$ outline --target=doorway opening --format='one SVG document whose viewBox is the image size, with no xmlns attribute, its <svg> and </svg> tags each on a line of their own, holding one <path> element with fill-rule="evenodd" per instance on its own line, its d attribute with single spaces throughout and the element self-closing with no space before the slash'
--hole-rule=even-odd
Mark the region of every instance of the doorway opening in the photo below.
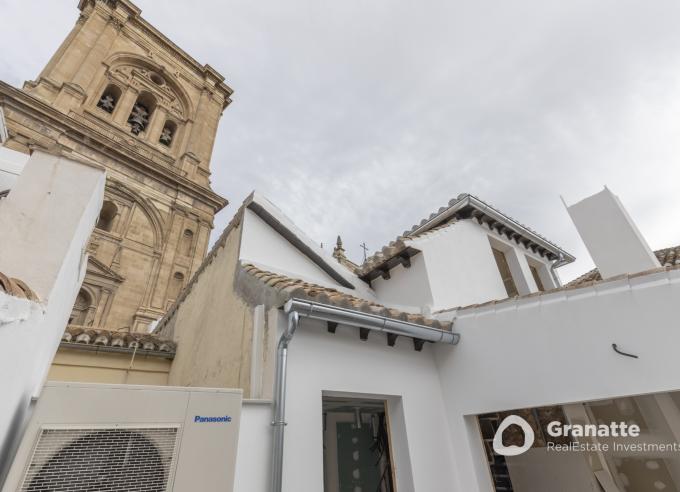
<svg viewBox="0 0 680 492">
<path fill-rule="evenodd" d="M 385 401 L 381 400 L 361 399 L 324 396 L 322 400 L 323 414 L 324 492 L 395 492 L 391 447 L 389 418 Z"/>
</svg>

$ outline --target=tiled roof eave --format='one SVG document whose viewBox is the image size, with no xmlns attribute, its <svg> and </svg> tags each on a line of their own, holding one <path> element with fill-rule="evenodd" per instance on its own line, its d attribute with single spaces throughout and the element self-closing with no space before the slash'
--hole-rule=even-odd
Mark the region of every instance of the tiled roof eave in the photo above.
<svg viewBox="0 0 680 492">
<path fill-rule="evenodd" d="M 430 233 L 450 226 L 457 221 L 469 219 L 477 221 L 480 225 L 485 224 L 490 230 L 494 231 L 510 240 L 522 245 L 536 254 L 547 257 L 550 261 L 559 260 L 559 266 L 573 262 L 575 257 L 528 227 L 476 197 L 469 194 L 463 194 L 454 199 L 450 200 L 447 206 L 443 207 L 406 231 L 394 241 L 367 259 L 357 270 L 357 275 L 365 281 L 369 281 L 379 276 L 390 277 L 384 274 L 397 263 L 392 259 L 400 255 L 406 247 L 408 240 L 413 240 Z"/>
<path fill-rule="evenodd" d="M 69 325 L 63 333 L 60 347 L 66 348 L 99 352 L 133 353 L 149 355 L 172 359 L 176 352 L 177 346 L 175 342 L 150 333 L 136 332 L 124 332 L 88 327 Z"/>
<path fill-rule="evenodd" d="M 396 266 L 400 264 L 406 268 L 409 268 L 411 264 L 411 258 L 421 251 L 410 246 L 405 245 L 399 248 L 389 247 L 387 253 L 382 253 L 376 256 L 369 262 L 363 265 L 357 274 L 361 279 L 369 283 L 378 277 L 389 278 L 389 271 Z"/>
<path fill-rule="evenodd" d="M 417 235 L 452 219 L 474 219 L 480 224 L 486 223 L 492 229 L 512 240 L 522 243 L 533 251 L 546 256 L 551 260 L 562 258 L 567 263 L 574 261 L 575 257 L 533 230 L 478 198 L 469 194 L 464 194 L 455 199 L 450 201 L 447 207 L 443 207 L 413 227 L 410 231 L 406 232 L 405 236 Z"/>
<path fill-rule="evenodd" d="M 665 248 L 654 251 L 654 253 L 662 267 L 680 265 L 680 245 Z M 599 270 L 596 268 L 589 271 L 566 284 L 566 287 L 574 287 L 602 280 Z"/>
<path fill-rule="evenodd" d="M 446 330 L 451 330 L 452 322 L 442 321 L 427 317 L 421 314 L 410 313 L 387 307 L 366 299 L 356 297 L 332 288 L 322 286 L 268 271 L 263 270 L 252 264 L 247 263 L 242 265 L 244 271 L 261 282 L 267 287 L 274 289 L 283 295 L 286 300 L 293 298 L 307 300 L 355 311 L 407 322 L 431 328 Z"/>
<path fill-rule="evenodd" d="M 97 345 L 93 345 L 71 342 L 65 342 L 61 341 L 59 346 L 60 348 L 67 349 L 80 350 L 107 353 L 121 353 L 130 354 L 135 353 L 139 356 L 149 356 L 167 359 L 174 359 L 176 353 L 172 352 L 168 352 L 153 350 L 137 349 L 125 347 L 114 347 Z"/>
</svg>

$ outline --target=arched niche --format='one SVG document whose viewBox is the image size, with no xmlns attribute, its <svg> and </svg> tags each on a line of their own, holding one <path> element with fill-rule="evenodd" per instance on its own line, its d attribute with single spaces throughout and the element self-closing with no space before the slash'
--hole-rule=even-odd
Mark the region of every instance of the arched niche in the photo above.
<svg viewBox="0 0 680 492">
<path fill-rule="evenodd" d="M 114 225 L 114 220 L 118 213 L 118 208 L 115 203 L 111 200 L 105 200 L 102 205 L 102 206 L 98 220 L 96 224 L 96 228 L 108 232 L 112 232 Z"/>
<path fill-rule="evenodd" d="M 168 118 L 165 123 L 159 138 L 159 143 L 169 148 L 172 147 L 176 137 L 178 128 L 176 123 Z"/>
<path fill-rule="evenodd" d="M 109 72 L 113 77 L 129 81 L 133 78 L 133 71 L 137 70 L 142 73 L 144 78 L 149 82 L 148 88 L 164 95 L 170 95 L 176 99 L 177 105 L 176 109 L 183 119 L 192 118 L 194 109 L 186 90 L 173 74 L 164 67 L 152 60 L 132 53 L 117 53 L 109 58 L 105 63 L 109 68 Z"/>
<path fill-rule="evenodd" d="M 148 130 L 150 121 L 157 105 L 157 99 L 155 95 L 148 91 L 142 91 L 138 96 L 134 104 L 128 117 L 127 121 L 133 134 L 137 135 Z"/>
<path fill-rule="evenodd" d="M 191 256 L 193 250 L 194 242 L 194 232 L 188 228 L 183 231 L 181 242 L 180 240 L 180 254 L 187 256 Z"/>
<path fill-rule="evenodd" d="M 99 98 L 96 106 L 110 114 L 112 114 L 117 105 L 120 100 L 122 93 L 121 89 L 117 84 L 110 83 L 106 87 Z"/>
<path fill-rule="evenodd" d="M 68 323 L 69 325 L 86 326 L 88 319 L 88 315 L 95 302 L 94 296 L 92 292 L 85 288 L 81 288 L 76 298 Z"/>
<path fill-rule="evenodd" d="M 107 196 L 118 196 L 122 199 L 126 200 L 130 205 L 130 215 L 127 217 L 125 230 L 119 232 L 124 236 L 134 240 L 139 240 L 137 231 L 130 231 L 131 224 L 135 221 L 144 227 L 148 228 L 150 234 L 146 236 L 143 232 L 141 237 L 146 238 L 142 242 L 157 251 L 162 249 L 164 238 L 164 232 L 163 221 L 159 211 L 151 202 L 119 181 L 110 180 L 107 183 Z"/>
</svg>

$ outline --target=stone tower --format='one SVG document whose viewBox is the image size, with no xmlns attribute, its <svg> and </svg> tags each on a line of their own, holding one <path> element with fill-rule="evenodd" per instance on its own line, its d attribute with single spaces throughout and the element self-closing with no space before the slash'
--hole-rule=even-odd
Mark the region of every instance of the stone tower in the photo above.
<svg viewBox="0 0 680 492">
<path fill-rule="evenodd" d="M 210 66 L 200 64 L 142 18 L 140 9 L 127 0 L 81 0 L 78 6 L 81 12 L 76 24 L 36 80 L 25 83 L 22 91 L 0 82 L 0 101 L 9 129 L 8 147 L 28 153 L 35 148 L 97 162 L 108 169 L 105 202 L 89 245 L 90 259 L 82 288 L 72 312 L 70 324 L 97 329 L 143 331 L 168 308 L 199 265 L 206 252 L 215 213 L 226 205 L 226 201 L 210 189 L 210 161 L 218 123 L 232 92 L 221 75 Z"/>
</svg>

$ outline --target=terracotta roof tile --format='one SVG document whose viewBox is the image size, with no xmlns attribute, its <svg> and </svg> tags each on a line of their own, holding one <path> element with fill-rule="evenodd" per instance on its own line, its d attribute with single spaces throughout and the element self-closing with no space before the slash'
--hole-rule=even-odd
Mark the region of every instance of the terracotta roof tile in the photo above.
<svg viewBox="0 0 680 492">
<path fill-rule="evenodd" d="M 142 350 L 170 355 L 174 355 L 176 351 L 176 343 L 153 334 L 137 332 L 132 333 L 99 329 L 88 327 L 69 325 L 66 329 L 62 336 L 62 347 L 69 347 L 78 346 L 78 344 L 125 349 L 131 352 L 135 350 Z"/>
<path fill-rule="evenodd" d="M 662 267 L 680 265 L 680 245 L 677 246 L 661 249 L 654 252 Z M 565 287 L 569 287 L 586 286 L 598 281 L 603 280 L 597 268 L 595 268 L 566 284 Z"/>
<path fill-rule="evenodd" d="M 4 292 L 11 296 L 15 297 L 28 299 L 34 301 L 39 302 L 38 296 L 32 291 L 28 285 L 19 279 L 15 278 L 9 278 L 0 271 L 0 291 Z"/>
<path fill-rule="evenodd" d="M 452 325 L 450 322 L 442 321 L 426 317 L 420 314 L 408 313 L 395 309 L 386 307 L 380 304 L 342 292 L 336 289 L 325 287 L 298 279 L 292 278 L 285 275 L 262 270 L 253 264 L 242 264 L 243 270 L 269 287 L 275 289 L 288 297 L 314 301 L 335 306 L 378 315 L 444 330 L 450 330 Z"/>
<path fill-rule="evenodd" d="M 388 270 L 396 265 L 394 258 L 404 255 L 413 256 L 419 251 L 405 244 L 406 240 L 419 238 L 448 227 L 452 224 L 461 219 L 478 216 L 478 220 L 481 224 L 480 210 L 484 213 L 492 211 L 499 216 L 504 217 L 505 221 L 498 231 L 516 239 L 525 236 L 532 236 L 526 244 L 535 244 L 531 241 L 537 241 L 542 244 L 536 244 L 534 251 L 538 250 L 540 254 L 548 251 L 557 258 L 558 252 L 571 261 L 573 261 L 573 257 L 535 231 L 487 203 L 470 194 L 461 194 L 457 198 L 450 200 L 446 206 L 440 208 L 404 232 L 388 245 L 368 258 L 354 272 L 362 279 L 369 281 L 378 276 L 381 270 Z M 460 206 L 464 208 L 469 212 L 459 217 L 455 214 L 448 216 L 445 212 Z M 432 224 L 419 232 L 416 232 L 428 223 Z M 409 247 L 412 251 L 410 255 L 405 252 Z M 460 205 L 467 201 L 467 206 Z M 490 223 L 497 223 L 495 219 Z M 463 213 L 460 209 L 457 214 Z"/>
<path fill-rule="evenodd" d="M 368 276 L 374 271 L 386 266 L 390 268 L 395 265 L 388 265 L 390 261 L 397 257 L 406 253 L 410 256 L 412 256 L 420 251 L 410 246 L 404 241 L 424 237 L 446 228 L 457 222 L 457 218 L 452 218 L 444 223 L 432 228 L 417 234 L 412 234 L 408 231 L 404 231 L 404 235 L 399 236 L 393 241 L 379 251 L 368 257 L 364 263 L 359 266 L 354 270 L 357 275 L 362 278 Z"/>
</svg>

